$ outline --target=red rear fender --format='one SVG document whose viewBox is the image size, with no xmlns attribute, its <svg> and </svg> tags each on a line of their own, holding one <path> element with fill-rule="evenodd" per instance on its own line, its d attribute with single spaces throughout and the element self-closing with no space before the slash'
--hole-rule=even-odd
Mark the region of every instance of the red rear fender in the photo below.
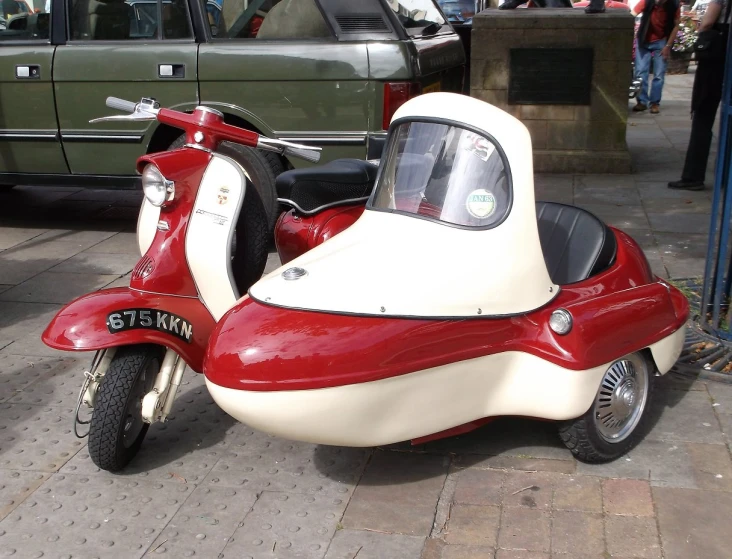
<svg viewBox="0 0 732 559">
<path fill-rule="evenodd" d="M 275 239 L 281 262 L 285 264 L 346 229 L 356 221 L 364 211 L 365 203 L 355 205 L 341 206 L 324 210 L 312 216 L 302 216 L 291 210 L 283 214 L 278 221 L 275 230 Z"/>
<path fill-rule="evenodd" d="M 208 340 L 215 323 L 211 315 L 197 298 L 175 297 L 141 292 L 125 288 L 115 288 L 95 292 L 81 297 L 65 306 L 52 320 L 42 335 L 42 341 L 51 348 L 68 351 L 87 351 L 132 344 L 149 343 L 159 344 L 175 350 L 194 371 L 201 372 L 203 357 Z"/>
</svg>

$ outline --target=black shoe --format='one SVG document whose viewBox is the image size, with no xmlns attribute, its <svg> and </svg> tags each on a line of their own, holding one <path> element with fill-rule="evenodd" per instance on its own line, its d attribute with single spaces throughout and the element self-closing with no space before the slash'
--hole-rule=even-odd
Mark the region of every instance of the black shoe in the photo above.
<svg viewBox="0 0 732 559">
<path fill-rule="evenodd" d="M 705 186 L 703 181 L 695 181 L 682 179 L 678 181 L 673 181 L 668 183 L 668 188 L 672 189 L 676 189 L 694 191 L 700 191 L 704 190 Z"/>
<path fill-rule="evenodd" d="M 498 7 L 500 8 L 499 9 L 505 10 L 506 9 L 513 9 L 517 8 L 528 1 L 529 0 L 508 0 Z"/>
</svg>

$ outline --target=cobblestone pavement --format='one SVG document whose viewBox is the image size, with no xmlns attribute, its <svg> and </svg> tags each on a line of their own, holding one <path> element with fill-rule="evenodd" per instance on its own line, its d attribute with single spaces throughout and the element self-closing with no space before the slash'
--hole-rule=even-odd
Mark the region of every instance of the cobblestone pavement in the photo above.
<svg viewBox="0 0 732 559">
<path fill-rule="evenodd" d="M 137 257 L 133 235 L 140 193 L 53 188 L 18 188 L 0 196 L 0 556 L 32 557 L 134 558 L 143 556 L 225 558 L 295 557 L 341 559 L 397 558 L 596 559 L 713 559 L 731 556 L 732 470 L 729 445 L 732 432 L 732 386 L 668 376 L 658 380 L 647 437 L 634 451 L 610 465 L 593 466 L 577 463 L 559 441 L 552 423 L 502 418 L 470 434 L 415 447 L 404 444 L 375 449 L 347 449 L 298 443 L 266 436 L 232 420 L 213 404 L 199 376 L 187 372 L 170 423 L 153 425 L 138 457 L 126 471 L 115 476 L 95 469 L 84 444 L 72 434 L 72 409 L 89 355 L 69 355 L 47 349 L 39 340 L 40 331 L 62 304 L 76 296 L 108 285 L 124 285 Z M 678 178 L 687 135 L 690 77 L 669 77 L 661 115 L 632 115 L 628 135 L 636 172 L 626 176 L 546 176 L 537 178 L 538 198 L 578 203 L 640 240 L 658 274 L 677 278 L 700 274 L 704 254 L 711 195 L 668 191 L 664 181 Z"/>
</svg>

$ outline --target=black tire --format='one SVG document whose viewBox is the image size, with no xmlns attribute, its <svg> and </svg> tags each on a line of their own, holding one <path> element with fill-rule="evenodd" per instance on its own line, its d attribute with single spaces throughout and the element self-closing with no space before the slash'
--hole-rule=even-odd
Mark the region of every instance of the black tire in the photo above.
<svg viewBox="0 0 732 559">
<path fill-rule="evenodd" d="M 600 463 L 612 461 L 624 455 L 634 447 L 645 433 L 649 406 L 652 399 L 655 368 L 651 359 L 642 351 L 627 356 L 614 362 L 605 373 L 596 397 L 590 409 L 579 418 L 561 424 L 559 430 L 560 438 L 577 459 L 589 463 Z M 644 375 L 647 388 L 640 404 L 634 407 L 640 407 L 636 415 L 629 416 L 626 421 L 613 426 L 614 421 L 609 410 L 610 398 L 614 398 L 613 402 L 621 402 L 623 398 L 617 398 L 609 395 L 618 391 L 624 381 L 621 379 L 613 386 L 615 376 L 619 376 L 617 372 L 624 361 L 634 363 L 636 384 L 640 381 L 639 375 Z M 609 440 L 608 431 L 612 431 L 621 425 L 617 441 Z M 606 421 L 611 422 L 611 427 L 597 425 Z M 636 402 L 640 401 L 640 396 L 636 395 Z M 626 428 L 628 433 L 622 433 Z"/>
<path fill-rule="evenodd" d="M 118 348 L 98 389 L 89 431 L 88 450 L 92 461 L 101 469 L 113 472 L 123 469 L 136 455 L 149 428 L 149 424 L 142 422 L 141 405 L 143 396 L 152 389 L 161 366 L 165 348 L 155 345 L 135 345 Z"/>
<path fill-rule="evenodd" d="M 259 195 L 262 204 L 266 213 L 269 231 L 273 231 L 277 219 L 279 215 L 279 207 L 275 187 L 275 178 L 284 171 L 283 163 L 277 154 L 263 151 L 228 142 L 223 142 L 218 151 L 222 154 L 234 159 L 244 168 L 254 185 Z M 172 143 L 169 149 L 176 149 L 185 144 L 185 138 L 183 134 Z"/>
<path fill-rule="evenodd" d="M 236 286 L 240 295 L 247 293 L 248 289 L 261 277 L 267 262 L 269 247 L 270 230 L 267 221 L 267 216 L 257 191 L 251 189 L 245 193 L 242 209 L 234 234 L 234 240 L 232 248 L 232 270 Z"/>
<path fill-rule="evenodd" d="M 0 184 L 0 192 L 8 192 L 14 188 L 15 188 L 16 185 L 12 185 Z"/>
</svg>

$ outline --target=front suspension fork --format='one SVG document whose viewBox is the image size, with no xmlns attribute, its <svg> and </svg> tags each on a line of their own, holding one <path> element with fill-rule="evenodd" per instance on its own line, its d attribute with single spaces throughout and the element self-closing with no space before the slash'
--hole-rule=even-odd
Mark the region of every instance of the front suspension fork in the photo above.
<svg viewBox="0 0 732 559">
<path fill-rule="evenodd" d="M 157 375 L 153 389 L 143 397 L 141 413 L 143 421 L 150 424 L 157 422 L 164 422 L 170 413 L 186 367 L 185 361 L 174 350 L 167 348 L 160 370 Z M 116 347 L 97 351 L 89 371 L 84 372 L 85 379 L 79 394 L 74 416 L 74 433 L 79 438 L 85 438 L 89 432 L 80 434 L 77 426 L 90 424 L 90 420 L 82 420 L 79 416 L 80 409 L 83 403 L 90 409 L 95 408 L 97 391 L 110 365 L 116 351 Z"/>
</svg>

